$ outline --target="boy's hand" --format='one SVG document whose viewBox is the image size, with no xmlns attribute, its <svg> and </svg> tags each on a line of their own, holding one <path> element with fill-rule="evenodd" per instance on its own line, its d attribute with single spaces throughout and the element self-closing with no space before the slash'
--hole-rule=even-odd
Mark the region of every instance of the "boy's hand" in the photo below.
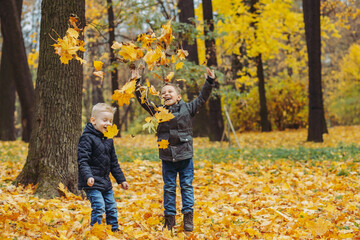
<svg viewBox="0 0 360 240">
<path fill-rule="evenodd" d="M 87 185 L 91 187 L 93 186 L 95 181 L 94 178 L 91 177 L 87 179 Z"/>
<path fill-rule="evenodd" d="M 207 76 L 212 77 L 210 78 L 215 79 L 216 75 L 215 77 L 215 73 L 214 70 L 209 70 L 211 69 L 207 67 L 206 70 L 205 78 L 207 78 Z"/>
<path fill-rule="evenodd" d="M 129 188 L 129 184 L 125 181 L 126 182 L 123 182 L 120 184 L 122 189 L 127 190 Z"/>
</svg>

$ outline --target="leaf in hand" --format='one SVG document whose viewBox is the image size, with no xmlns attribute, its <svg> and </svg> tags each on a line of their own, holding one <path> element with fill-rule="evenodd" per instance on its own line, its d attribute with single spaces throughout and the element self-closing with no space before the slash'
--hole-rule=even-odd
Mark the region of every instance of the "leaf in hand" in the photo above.
<svg viewBox="0 0 360 240">
<path fill-rule="evenodd" d="M 117 135 L 119 131 L 116 125 L 114 124 L 111 126 L 107 126 L 107 132 L 104 133 L 104 136 L 108 138 L 112 138 Z"/>
</svg>

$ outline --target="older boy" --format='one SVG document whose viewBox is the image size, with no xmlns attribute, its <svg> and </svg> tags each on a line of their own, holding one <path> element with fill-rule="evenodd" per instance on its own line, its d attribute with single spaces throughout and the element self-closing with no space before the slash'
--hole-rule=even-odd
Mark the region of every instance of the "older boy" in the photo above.
<svg viewBox="0 0 360 240">
<path fill-rule="evenodd" d="M 101 224 L 103 214 L 106 213 L 106 223 L 112 226 L 112 231 L 118 231 L 117 206 L 115 201 L 109 174 L 111 173 L 125 191 L 129 186 L 119 165 L 117 157 L 115 153 L 114 144 L 112 139 L 108 139 L 103 135 L 107 130 L 107 126 L 111 126 L 113 121 L 114 109 L 110 106 L 104 103 L 98 103 L 93 107 L 90 122 L 86 125 L 78 145 L 78 160 L 79 182 L 79 189 L 85 190 L 87 197 L 90 201 L 92 210 L 91 215 L 91 221 L 90 225 L 92 226 L 96 223 Z"/>
<path fill-rule="evenodd" d="M 161 122 L 158 126 L 157 131 L 158 141 L 164 140 L 168 140 L 169 144 L 168 148 L 164 149 L 159 149 L 159 157 L 162 161 L 162 173 L 164 184 L 164 207 L 165 223 L 164 227 L 167 227 L 170 231 L 175 226 L 176 204 L 176 182 L 177 174 L 179 174 L 182 200 L 182 211 L 183 215 L 184 231 L 190 232 L 193 231 L 193 216 L 194 194 L 192 183 L 194 175 L 193 157 L 192 123 L 191 119 L 205 103 L 209 97 L 214 83 L 215 76 L 214 72 L 207 68 L 206 81 L 198 97 L 189 103 L 185 103 L 181 98 L 181 94 L 179 88 L 175 85 L 167 83 L 161 90 L 161 96 L 164 101 L 164 107 L 168 109 L 175 117 L 169 121 Z M 156 113 L 152 103 L 146 102 L 141 104 L 141 93 L 137 89 L 136 94 L 137 98 L 142 107 L 152 115 Z M 139 76 L 137 72 L 131 73 L 134 77 Z"/>
</svg>

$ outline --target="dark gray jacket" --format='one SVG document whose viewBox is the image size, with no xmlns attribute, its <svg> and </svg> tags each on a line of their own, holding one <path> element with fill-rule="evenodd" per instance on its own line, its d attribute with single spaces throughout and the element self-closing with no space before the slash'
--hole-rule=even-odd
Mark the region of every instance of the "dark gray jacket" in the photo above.
<svg viewBox="0 0 360 240">
<path fill-rule="evenodd" d="M 109 176 L 110 172 L 119 184 L 126 181 L 123 173 L 119 165 L 114 146 L 113 139 L 106 138 L 100 131 L 96 130 L 91 123 L 88 122 L 79 141 L 78 146 L 78 173 L 79 171 L 78 185 L 79 189 L 96 189 L 102 191 L 107 191 L 113 188 Z M 95 181 L 94 185 L 90 188 L 87 184 L 87 178 L 93 177 Z"/>
<path fill-rule="evenodd" d="M 209 97 L 211 93 L 213 85 L 213 79 L 208 79 L 202 88 L 198 97 L 189 103 L 186 103 L 182 100 L 171 106 L 162 106 L 169 110 L 175 117 L 169 121 L 159 123 L 157 130 L 158 141 L 165 140 L 169 140 L 169 146 L 165 149 L 159 149 L 159 158 L 166 161 L 176 162 L 189 159 L 193 157 L 193 140 L 192 123 L 191 119 L 205 103 Z M 139 102 L 145 110 L 149 112 L 153 116 L 156 112 L 152 104 L 147 101 L 142 104 L 140 99 L 141 95 L 140 91 L 136 90 L 136 95 Z"/>
</svg>

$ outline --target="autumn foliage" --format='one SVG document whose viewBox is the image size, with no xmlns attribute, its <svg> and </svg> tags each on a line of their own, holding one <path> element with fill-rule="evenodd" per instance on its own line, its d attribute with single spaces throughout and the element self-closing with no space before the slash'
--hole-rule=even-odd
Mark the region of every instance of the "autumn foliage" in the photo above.
<svg viewBox="0 0 360 240">
<path fill-rule="evenodd" d="M 68 192 L 59 182 L 59 190 L 64 196 L 48 200 L 40 199 L 33 195 L 36 186 L 16 187 L 11 184 L 20 171 L 26 159 L 27 145 L 22 142 L 1 142 L 0 155 L 1 162 L 0 203 L 0 239 L 7 239 L 235 239 L 356 239 L 359 235 L 360 214 L 359 205 L 360 200 L 359 169 L 359 145 L 354 145 L 358 155 L 352 156 L 344 148 L 356 143 L 360 126 L 331 128 L 330 135 L 325 135 L 324 144 L 305 142 L 306 130 L 266 133 L 247 133 L 238 135 L 243 150 L 229 149 L 220 143 L 212 143 L 204 138 L 195 138 L 195 177 L 194 182 L 195 198 L 194 232 L 187 236 L 183 232 L 181 212 L 176 216 L 176 224 L 174 232 L 162 231 L 163 219 L 161 161 L 149 161 L 147 157 L 135 154 L 147 149 L 153 149 L 155 156 L 157 146 L 154 136 L 126 136 L 122 138 L 115 138 L 116 149 L 130 158 L 130 162 L 123 162 L 120 157 L 120 163 L 130 185 L 130 190 L 124 191 L 114 182 L 114 189 L 119 215 L 120 233 L 112 233 L 109 227 L 103 224 L 90 228 L 90 202 Z M 287 158 L 272 159 L 270 155 L 261 159 L 242 159 L 248 151 L 282 148 L 286 151 L 296 148 L 305 149 L 325 149 L 337 147 L 339 156 L 332 156 L 330 151 L 325 160 L 314 160 L 314 156 L 299 160 L 294 160 Z M 206 157 L 214 147 L 220 151 L 215 158 Z M 177 205 L 180 210 L 180 192 L 177 191 Z M 234 154 L 240 153 L 240 157 L 234 159 Z M 339 157 L 340 161 L 336 161 L 334 157 Z"/>
</svg>

